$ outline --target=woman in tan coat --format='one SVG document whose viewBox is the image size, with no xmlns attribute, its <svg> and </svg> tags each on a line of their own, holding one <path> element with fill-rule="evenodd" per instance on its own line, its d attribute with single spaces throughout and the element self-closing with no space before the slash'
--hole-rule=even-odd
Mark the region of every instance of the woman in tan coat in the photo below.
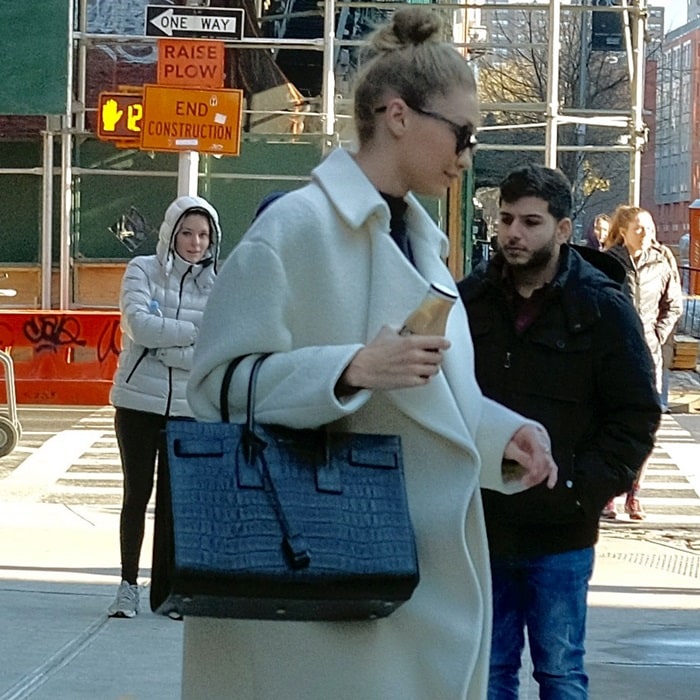
<svg viewBox="0 0 700 700">
<path fill-rule="evenodd" d="M 258 218 L 224 266 L 206 310 L 188 393 L 194 412 L 202 419 L 217 420 L 221 378 L 231 358 L 250 353 L 272 352 L 260 370 L 256 414 L 260 421 L 305 428 L 331 423 L 336 430 L 401 434 L 408 496 L 416 536 L 421 580 L 411 599 L 389 617 L 370 622 L 330 623 L 185 619 L 183 698 L 190 700 L 482 700 L 486 693 L 490 628 L 489 568 L 479 484 L 511 493 L 547 479 L 551 486 L 557 477 L 544 429 L 482 396 L 474 377 L 472 347 L 464 309 L 459 304 L 452 310 L 445 336 L 400 336 L 397 329 L 425 295 L 431 281 L 456 289 L 444 261 L 448 241 L 410 192 L 441 197 L 470 164 L 479 112 L 473 76 L 461 55 L 443 41 L 438 15 L 423 8 L 402 9 L 372 40 L 373 55 L 357 82 L 355 110 L 360 146 L 356 153 L 336 149 L 313 171 L 311 184 L 276 200 Z M 251 357 L 235 372 L 230 397 L 232 416 L 241 420 Z M 503 454 L 524 464 L 522 480 L 505 481 L 502 471 Z M 401 233 L 407 234 L 407 245 L 394 242 Z"/>
<path fill-rule="evenodd" d="M 609 254 L 620 262 L 625 269 L 628 294 L 641 320 L 647 344 L 654 362 L 657 391 L 661 397 L 664 371 L 663 346 L 672 340 L 672 333 L 682 313 L 683 305 L 683 295 L 677 266 L 672 252 L 656 240 L 656 227 L 650 212 L 638 207 L 629 205 L 621 205 L 615 210 L 605 247 Z M 626 495 L 624 509 L 631 520 L 644 520 L 645 514 L 639 499 L 639 494 L 646 467 L 646 462 L 640 469 L 632 489 Z M 614 499 L 604 506 L 602 516 L 607 519 L 615 519 L 617 515 Z"/>
</svg>

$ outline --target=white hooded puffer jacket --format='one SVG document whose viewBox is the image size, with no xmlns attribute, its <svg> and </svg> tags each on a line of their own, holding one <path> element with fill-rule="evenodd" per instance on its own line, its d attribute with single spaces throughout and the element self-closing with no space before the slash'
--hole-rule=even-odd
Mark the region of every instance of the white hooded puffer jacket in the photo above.
<svg viewBox="0 0 700 700">
<path fill-rule="evenodd" d="M 205 305 L 215 279 L 221 236 L 218 213 L 206 199 L 194 196 L 180 196 L 168 207 L 160 231 L 155 255 L 134 257 L 128 264 L 123 278 L 120 297 L 122 347 L 110 397 L 111 403 L 116 407 L 133 409 L 162 415 L 191 416 L 185 390 L 194 352 L 194 346 Z M 212 235 L 209 249 L 199 264 L 191 264 L 176 254 L 174 246 L 175 237 L 181 218 L 194 211 L 206 214 L 210 221 Z"/>
</svg>

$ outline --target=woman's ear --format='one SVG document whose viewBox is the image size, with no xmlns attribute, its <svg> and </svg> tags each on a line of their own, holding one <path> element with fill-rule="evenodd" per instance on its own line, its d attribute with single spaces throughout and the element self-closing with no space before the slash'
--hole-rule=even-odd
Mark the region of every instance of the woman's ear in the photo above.
<svg viewBox="0 0 700 700">
<path fill-rule="evenodd" d="M 389 131 L 396 137 L 402 136 L 406 129 L 406 117 L 409 110 L 404 100 L 399 97 L 395 97 L 388 100 L 386 108 L 383 113 L 386 126 Z"/>
</svg>

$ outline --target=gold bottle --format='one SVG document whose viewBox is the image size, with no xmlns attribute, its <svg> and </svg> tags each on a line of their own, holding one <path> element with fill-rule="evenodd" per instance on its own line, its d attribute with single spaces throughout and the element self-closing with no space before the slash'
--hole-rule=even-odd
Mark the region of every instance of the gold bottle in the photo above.
<svg viewBox="0 0 700 700">
<path fill-rule="evenodd" d="M 412 334 L 425 335 L 435 335 L 444 336 L 446 331 L 447 319 L 457 297 L 450 289 L 437 283 L 431 283 L 429 290 L 420 306 L 407 318 L 399 333 L 404 336 Z"/>
</svg>

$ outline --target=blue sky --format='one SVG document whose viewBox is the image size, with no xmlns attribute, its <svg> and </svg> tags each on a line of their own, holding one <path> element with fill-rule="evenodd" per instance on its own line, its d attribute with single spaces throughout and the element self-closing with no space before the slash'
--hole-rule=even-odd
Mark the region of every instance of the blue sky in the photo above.
<svg viewBox="0 0 700 700">
<path fill-rule="evenodd" d="M 656 5 L 665 7 L 665 31 L 669 31 L 678 27 L 685 23 L 686 17 L 687 3 L 683 0 L 650 0 L 649 5 Z"/>
</svg>

